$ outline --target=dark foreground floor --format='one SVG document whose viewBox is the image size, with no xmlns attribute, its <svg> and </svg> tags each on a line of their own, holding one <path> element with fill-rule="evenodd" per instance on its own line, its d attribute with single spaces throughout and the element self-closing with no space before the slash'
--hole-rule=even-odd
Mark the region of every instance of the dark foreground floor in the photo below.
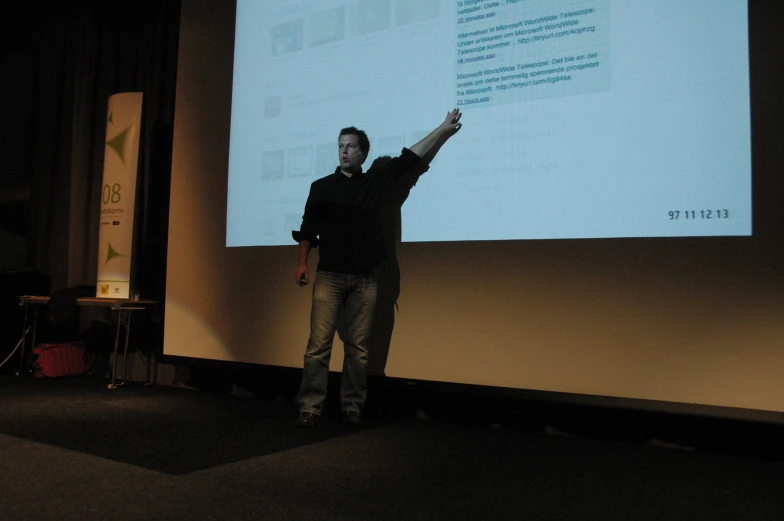
<svg viewBox="0 0 784 521">
<path fill-rule="evenodd" d="M 530 430 L 490 427 L 453 418 L 416 420 L 412 414 L 376 419 L 354 431 L 329 418 L 312 430 L 297 430 L 291 425 L 295 413 L 289 404 L 257 398 L 157 386 L 132 386 L 108 391 L 104 378 L 90 377 L 61 380 L 37 380 L 31 377 L 0 376 L 0 520 L 196 519 L 455 520 L 773 520 L 784 520 L 784 464 L 775 450 L 769 458 L 759 451 L 664 448 L 637 441 L 563 435 L 559 429 Z"/>
</svg>

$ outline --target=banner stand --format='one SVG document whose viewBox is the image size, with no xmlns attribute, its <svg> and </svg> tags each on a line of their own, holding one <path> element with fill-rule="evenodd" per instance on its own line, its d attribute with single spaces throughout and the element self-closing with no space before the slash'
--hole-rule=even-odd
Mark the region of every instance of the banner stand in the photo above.
<svg viewBox="0 0 784 521">
<path fill-rule="evenodd" d="M 131 275 L 134 241 L 134 216 L 141 126 L 143 93 L 139 92 L 117 93 L 109 97 L 108 108 L 100 218 L 96 298 L 138 299 L 138 293 L 131 293 Z"/>
</svg>

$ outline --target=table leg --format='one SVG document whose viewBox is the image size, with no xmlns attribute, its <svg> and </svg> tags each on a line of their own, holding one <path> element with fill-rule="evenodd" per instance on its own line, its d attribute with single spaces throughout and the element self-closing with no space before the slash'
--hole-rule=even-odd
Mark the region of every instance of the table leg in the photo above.
<svg viewBox="0 0 784 521">
<path fill-rule="evenodd" d="M 108 389 L 113 389 L 117 387 L 115 383 L 116 375 L 117 355 L 119 343 L 120 330 L 121 326 L 122 316 L 122 309 L 118 309 L 118 314 L 116 330 L 115 334 L 114 351 L 112 366 L 112 373 L 111 382 L 108 386 Z"/>
<path fill-rule="evenodd" d="M 19 367 L 17 371 L 16 376 L 18 376 L 22 374 L 24 367 L 25 353 L 27 333 L 28 312 L 29 306 L 26 304 L 24 304 L 24 316 L 23 320 L 21 346 Z"/>
<path fill-rule="evenodd" d="M 127 317 L 126 332 L 124 349 L 123 372 L 123 384 L 125 384 L 127 377 L 127 362 L 129 341 L 131 322 L 132 310 L 128 309 L 127 312 Z"/>
<path fill-rule="evenodd" d="M 35 348 L 36 342 L 37 323 L 38 319 L 38 311 L 37 307 L 33 309 L 33 321 L 32 334 L 31 351 Z"/>
</svg>

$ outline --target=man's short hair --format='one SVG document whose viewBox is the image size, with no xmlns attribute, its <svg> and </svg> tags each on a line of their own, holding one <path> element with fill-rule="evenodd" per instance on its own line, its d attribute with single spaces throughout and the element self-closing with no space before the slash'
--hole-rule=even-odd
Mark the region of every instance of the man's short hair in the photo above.
<svg viewBox="0 0 784 521">
<path fill-rule="evenodd" d="M 345 135 L 357 135 L 361 152 L 365 154 L 369 154 L 370 144 L 367 135 L 364 131 L 360 130 L 353 126 L 344 128 L 340 131 L 339 138 Z"/>
</svg>

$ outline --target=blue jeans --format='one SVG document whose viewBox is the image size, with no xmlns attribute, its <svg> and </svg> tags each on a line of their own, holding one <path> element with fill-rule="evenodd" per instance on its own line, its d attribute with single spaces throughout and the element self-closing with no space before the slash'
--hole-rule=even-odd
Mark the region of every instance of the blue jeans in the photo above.
<svg viewBox="0 0 784 521">
<path fill-rule="evenodd" d="M 310 336 L 304 358 L 304 368 L 302 381 L 297 401 L 301 413 L 321 414 L 326 397 L 331 353 L 340 315 L 345 310 L 345 328 L 343 332 L 344 352 L 340 399 L 343 412 L 353 411 L 361 413 L 367 396 L 367 384 L 366 369 L 368 358 L 368 344 L 377 294 L 377 283 L 374 275 L 347 274 L 319 271 L 316 276 L 313 291 L 310 327 Z"/>
</svg>

